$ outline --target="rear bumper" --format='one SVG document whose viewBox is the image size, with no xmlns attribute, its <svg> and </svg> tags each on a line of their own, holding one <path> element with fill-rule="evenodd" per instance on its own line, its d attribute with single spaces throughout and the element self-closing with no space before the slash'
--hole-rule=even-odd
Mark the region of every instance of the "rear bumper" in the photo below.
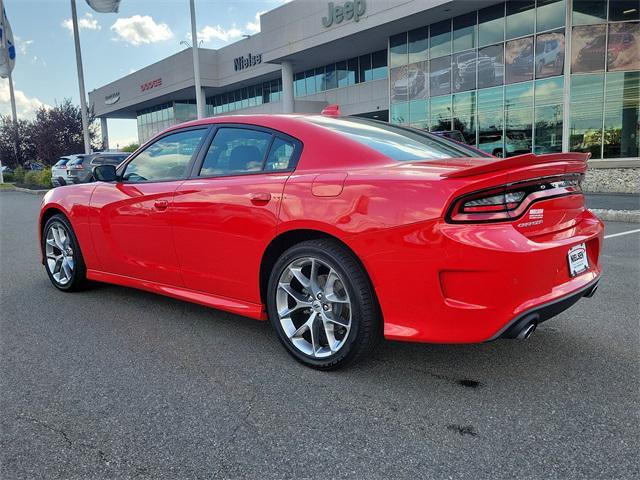
<svg viewBox="0 0 640 480">
<path fill-rule="evenodd" d="M 445 223 L 442 219 L 412 225 L 373 235 L 364 235 L 350 242 L 355 252 L 367 250 L 364 255 L 359 254 L 374 283 L 384 320 L 384 334 L 387 339 L 434 343 L 480 343 L 500 337 L 516 322 L 530 315 L 540 322 L 552 317 L 592 291 L 601 273 L 599 259 L 604 232 L 603 222 L 585 209 L 577 218 L 573 226 L 536 237 L 527 237 L 514 223 L 475 225 L 457 225 Z M 571 248 L 582 243 L 586 244 L 590 269 L 574 277 L 569 274 L 567 255 Z"/>
<path fill-rule="evenodd" d="M 489 341 L 500 338 L 513 339 L 517 338 L 527 325 L 533 324 L 537 325 L 549 319 L 558 315 L 572 306 L 582 298 L 585 297 L 589 298 L 594 295 L 598 287 L 599 277 L 595 280 L 583 287 L 577 291 L 534 308 L 521 314 L 515 318 L 493 337 Z"/>
</svg>

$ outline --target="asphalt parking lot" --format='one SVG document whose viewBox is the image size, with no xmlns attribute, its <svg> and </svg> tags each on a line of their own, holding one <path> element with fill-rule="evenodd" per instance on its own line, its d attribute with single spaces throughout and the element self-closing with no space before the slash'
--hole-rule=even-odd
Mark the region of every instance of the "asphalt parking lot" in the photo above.
<svg viewBox="0 0 640 480">
<path fill-rule="evenodd" d="M 0 478 L 30 478 L 457 478 L 639 478 L 639 342 L 640 233 L 606 239 L 602 259 L 605 271 L 598 294 L 541 326 L 528 342 L 502 341 L 479 345 L 453 346 L 383 342 L 370 360 L 343 371 L 327 373 L 313 371 L 294 362 L 277 341 L 269 325 L 143 292 L 100 284 L 83 293 L 63 294 L 52 287 L 40 263 L 35 229 L 40 197 L 16 192 L 0 192 Z M 608 223 L 607 234 L 638 229 L 638 224 Z"/>
</svg>

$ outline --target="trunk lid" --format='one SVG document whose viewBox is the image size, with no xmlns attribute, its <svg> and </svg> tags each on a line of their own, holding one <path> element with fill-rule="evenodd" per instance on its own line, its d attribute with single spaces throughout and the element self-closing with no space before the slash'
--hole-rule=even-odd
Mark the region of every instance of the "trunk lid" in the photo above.
<svg viewBox="0 0 640 480">
<path fill-rule="evenodd" d="M 501 159 L 457 159 L 449 165 L 450 169 L 440 174 L 443 179 L 457 180 L 463 184 L 455 197 L 475 198 L 486 189 L 487 196 L 512 193 L 518 196 L 523 191 L 524 197 L 518 206 L 497 214 L 494 218 L 472 214 L 464 216 L 467 223 L 475 223 L 472 218 L 478 218 L 478 223 L 485 221 L 511 221 L 519 232 L 530 238 L 539 237 L 570 229 L 580 221 L 585 210 L 584 199 L 580 186 L 581 181 L 587 169 L 587 161 L 590 155 L 579 153 L 558 153 L 541 155 L 527 154 Z M 453 203 L 454 210 L 460 201 Z"/>
</svg>

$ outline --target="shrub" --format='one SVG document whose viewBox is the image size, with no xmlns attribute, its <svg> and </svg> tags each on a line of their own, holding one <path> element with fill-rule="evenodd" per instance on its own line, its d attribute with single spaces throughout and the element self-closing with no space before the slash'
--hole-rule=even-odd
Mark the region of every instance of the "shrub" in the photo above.
<svg viewBox="0 0 640 480">
<path fill-rule="evenodd" d="M 23 183 L 29 185 L 45 187 L 46 188 L 51 187 L 51 169 L 48 167 L 40 171 L 27 171 L 24 175 L 24 181 L 20 183 Z"/>
<path fill-rule="evenodd" d="M 3 175 L 3 181 L 8 183 L 9 182 L 13 182 L 15 181 L 13 173 L 6 173 L 6 171 Z"/>
<path fill-rule="evenodd" d="M 38 185 L 39 179 L 39 175 L 38 177 L 39 172 L 37 171 L 30 170 L 25 173 L 23 182 L 20 182 L 29 185 Z"/>
<path fill-rule="evenodd" d="M 24 183 L 25 171 L 22 166 L 18 166 L 14 171 L 13 176 L 15 182 L 18 183 Z"/>
</svg>

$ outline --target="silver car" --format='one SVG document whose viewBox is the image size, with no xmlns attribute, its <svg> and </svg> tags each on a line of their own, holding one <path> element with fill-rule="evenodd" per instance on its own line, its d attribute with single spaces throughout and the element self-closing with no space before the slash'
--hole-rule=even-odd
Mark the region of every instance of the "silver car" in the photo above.
<svg viewBox="0 0 640 480">
<path fill-rule="evenodd" d="M 51 171 L 52 177 L 51 182 L 53 187 L 57 187 L 59 186 L 66 185 L 66 164 L 77 156 L 73 155 L 67 156 L 60 157 L 58 161 L 52 166 Z"/>
</svg>

